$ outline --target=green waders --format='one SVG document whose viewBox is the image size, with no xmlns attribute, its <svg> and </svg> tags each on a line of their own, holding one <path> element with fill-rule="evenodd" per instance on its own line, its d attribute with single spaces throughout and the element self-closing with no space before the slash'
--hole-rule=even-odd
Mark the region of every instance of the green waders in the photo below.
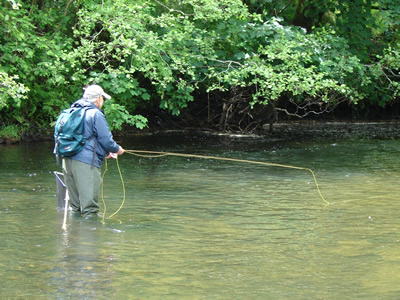
<svg viewBox="0 0 400 300">
<path fill-rule="evenodd" d="M 70 205 L 74 213 L 80 213 L 84 216 L 97 213 L 99 210 L 98 201 L 101 184 L 101 176 L 100 169 L 98 168 L 82 162 L 68 158 L 63 158 L 63 168 L 65 183 L 69 193 L 70 201 Z"/>
</svg>

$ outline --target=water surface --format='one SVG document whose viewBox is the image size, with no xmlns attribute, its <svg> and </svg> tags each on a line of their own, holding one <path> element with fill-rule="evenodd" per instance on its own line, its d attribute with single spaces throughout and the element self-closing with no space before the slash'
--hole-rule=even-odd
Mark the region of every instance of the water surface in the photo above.
<svg viewBox="0 0 400 300">
<path fill-rule="evenodd" d="M 307 171 L 214 160 L 173 157 L 144 158 L 126 154 L 118 160 L 125 185 L 126 200 L 119 213 L 110 219 L 106 218 L 121 206 L 124 193 L 115 161 L 109 161 L 104 181 L 105 222 L 69 217 L 67 231 L 62 231 L 63 211 L 57 211 L 55 179 L 53 172 L 60 169 L 52 155 L 52 144 L 47 142 L 0 146 L 0 209 L 1 227 L 0 254 L 1 298 L 107 299 L 345 299 L 396 299 L 400 297 L 400 220 L 399 185 L 400 175 L 399 140 L 335 140 L 300 142 L 280 142 L 259 137 L 241 138 L 171 135 L 125 138 L 121 142 L 126 149 L 155 150 L 227 157 L 291 165 L 314 169 L 323 196 L 332 204 L 327 207 L 317 192 L 311 173 Z"/>
</svg>

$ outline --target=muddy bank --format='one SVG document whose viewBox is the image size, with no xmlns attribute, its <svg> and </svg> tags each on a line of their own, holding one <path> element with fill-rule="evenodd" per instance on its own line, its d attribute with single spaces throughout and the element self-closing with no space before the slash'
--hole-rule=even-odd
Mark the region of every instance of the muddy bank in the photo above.
<svg viewBox="0 0 400 300">
<path fill-rule="evenodd" d="M 282 122 L 274 124 L 272 128 L 272 133 L 270 132 L 267 134 L 277 137 L 287 139 L 296 138 L 305 139 L 320 138 L 330 138 L 334 137 L 341 138 L 370 138 L 375 139 L 400 138 L 400 121 L 370 122 L 314 122 L 306 121 L 304 122 Z M 269 126 L 265 126 L 264 130 L 269 131 Z"/>
<path fill-rule="evenodd" d="M 143 135 L 165 135 L 178 132 L 182 132 L 186 134 L 192 134 L 236 136 L 249 136 L 254 135 L 283 140 L 305 140 L 331 138 L 364 138 L 377 139 L 400 138 L 400 121 L 364 122 L 327 122 L 305 121 L 297 121 L 293 122 L 280 122 L 273 124 L 271 132 L 269 125 L 264 126 L 263 130 L 258 130 L 250 134 L 246 134 L 239 132 L 219 132 L 207 129 L 193 127 L 181 129 L 170 129 L 166 128 L 162 129 L 129 130 L 113 134 L 116 138 L 128 136 Z M 47 140 L 53 140 L 53 135 L 37 134 L 24 135 L 21 140 L 13 139 L 0 138 L 0 144 L 13 144 L 21 141 L 26 142 L 37 142 Z"/>
<path fill-rule="evenodd" d="M 273 124 L 271 132 L 269 125 L 264 126 L 263 129 L 255 131 L 251 133 L 233 132 L 220 132 L 204 128 L 190 127 L 182 129 L 170 129 L 166 128 L 162 129 L 148 129 L 140 131 L 135 131 L 127 133 L 122 133 L 122 136 L 131 135 L 164 135 L 180 133 L 198 135 L 212 135 L 237 137 L 241 136 L 245 137 L 254 136 L 283 140 L 311 140 L 329 138 L 362 138 L 377 139 L 400 138 L 400 121 L 364 122 L 328 122 L 304 121 L 292 122 L 280 122 Z"/>
<path fill-rule="evenodd" d="M 42 134 L 37 133 L 33 134 L 25 134 L 20 138 L 1 138 L 0 136 L 0 146 L 1 144 L 10 145 L 15 144 L 21 142 L 39 142 L 49 140 L 53 140 L 53 135 L 47 134 Z"/>
</svg>

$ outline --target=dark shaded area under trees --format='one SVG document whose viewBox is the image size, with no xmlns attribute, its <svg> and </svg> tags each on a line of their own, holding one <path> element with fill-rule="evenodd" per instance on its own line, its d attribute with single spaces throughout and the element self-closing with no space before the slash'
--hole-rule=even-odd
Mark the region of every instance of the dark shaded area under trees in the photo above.
<svg viewBox="0 0 400 300">
<path fill-rule="evenodd" d="M 164 129 L 169 130 L 203 130 L 225 132 L 238 132 L 247 133 L 273 130 L 270 125 L 279 122 L 289 123 L 302 121 L 306 123 L 325 122 L 377 122 L 400 121 L 400 103 L 391 104 L 384 107 L 375 104 L 365 103 L 354 105 L 346 102 L 338 105 L 333 108 L 325 107 L 321 109 L 317 103 L 315 110 L 309 110 L 308 106 L 303 109 L 297 105 L 284 100 L 278 110 L 270 105 L 257 105 L 251 108 L 242 93 L 236 93 L 236 97 L 228 95 L 225 99 L 222 94 L 208 95 L 198 95 L 198 99 L 188 105 L 188 108 L 182 110 L 179 116 L 172 115 L 166 111 L 154 109 L 155 110 L 143 110 L 139 112 L 148 119 L 149 128 L 159 131 Z M 220 97 L 220 99 L 214 99 L 210 97 Z"/>
</svg>

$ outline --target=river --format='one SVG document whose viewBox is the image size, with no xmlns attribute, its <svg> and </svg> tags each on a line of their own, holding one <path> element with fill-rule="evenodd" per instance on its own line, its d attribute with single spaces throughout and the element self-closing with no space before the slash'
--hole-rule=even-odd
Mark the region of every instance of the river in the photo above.
<svg viewBox="0 0 400 300">
<path fill-rule="evenodd" d="M 163 135 L 124 137 L 120 143 L 127 149 L 165 151 L 257 161 L 309 168 L 314 171 L 322 195 L 331 205 L 326 205 L 318 191 L 311 173 L 306 170 L 209 159 L 165 156 L 148 158 L 125 154 L 117 160 L 108 160 L 103 189 L 104 204 L 100 204 L 104 219 L 86 220 L 71 216 L 67 217 L 67 230 L 62 230 L 63 211 L 57 210 L 56 187 L 53 171 L 60 171 L 60 166 L 55 163 L 51 142 L 25 143 L 8 146 L 0 145 L 0 210 L 1 228 L 0 253 L 1 299 L 46 299 L 398 299 L 400 295 L 400 188 L 400 139 L 359 139 L 332 138 L 315 141 L 285 141 L 254 136 L 240 137 L 171 134 Z M 124 187 L 121 182 L 118 165 L 121 171 Z M 109 217 L 120 208 L 119 213 Z"/>
</svg>

